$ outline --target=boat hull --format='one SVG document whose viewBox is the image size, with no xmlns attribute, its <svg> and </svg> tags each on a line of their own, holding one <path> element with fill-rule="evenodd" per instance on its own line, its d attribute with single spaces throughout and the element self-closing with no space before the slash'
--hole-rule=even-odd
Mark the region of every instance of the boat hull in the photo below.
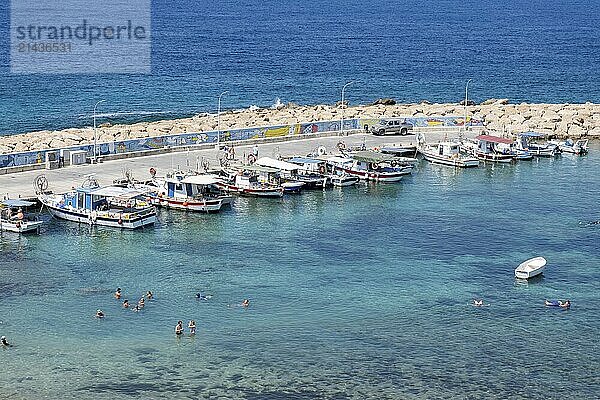
<svg viewBox="0 0 600 400">
<path fill-rule="evenodd" d="M 216 199 L 209 199 L 200 201 L 196 200 L 186 200 L 161 197 L 156 197 L 151 200 L 153 204 L 160 207 L 195 212 L 217 213 L 225 206 L 231 205 L 232 201 L 232 198 L 228 196 L 224 196 Z"/>
<path fill-rule="evenodd" d="M 3 220 L 0 221 L 0 231 L 5 231 L 17 233 L 30 233 L 37 232 L 40 228 L 43 223 L 42 221 L 19 221 L 19 222 Z"/>
<path fill-rule="evenodd" d="M 511 154 L 484 153 L 478 152 L 476 156 L 478 159 L 483 161 L 490 162 L 504 163 L 508 163 L 512 162 L 515 158 L 515 156 Z"/>
<path fill-rule="evenodd" d="M 346 168 L 341 168 L 342 171 L 349 175 L 355 176 L 362 180 L 387 183 L 399 182 L 405 175 L 409 175 L 413 169 L 410 167 L 406 167 L 401 169 L 397 172 L 386 172 L 366 171 L 362 171 Z"/>
<path fill-rule="evenodd" d="M 479 166 L 479 159 L 468 159 L 454 158 L 445 156 L 441 156 L 433 154 L 426 152 L 421 152 L 424 159 L 430 162 L 454 167 L 459 168 L 471 168 Z"/>
<path fill-rule="evenodd" d="M 536 257 L 525 261 L 518 266 L 515 270 L 515 277 L 519 279 L 530 279 L 543 274 L 546 264 L 546 259 L 542 257 Z"/>
<path fill-rule="evenodd" d="M 125 215 L 118 213 L 99 213 L 93 214 L 84 210 L 60 208 L 44 203 L 48 208 L 49 211 L 54 217 L 74 222 L 83 223 L 91 225 L 103 226 L 124 229 L 137 229 L 145 226 L 154 224 L 156 221 L 156 216 L 155 212 L 140 215 L 129 218 Z"/>
</svg>

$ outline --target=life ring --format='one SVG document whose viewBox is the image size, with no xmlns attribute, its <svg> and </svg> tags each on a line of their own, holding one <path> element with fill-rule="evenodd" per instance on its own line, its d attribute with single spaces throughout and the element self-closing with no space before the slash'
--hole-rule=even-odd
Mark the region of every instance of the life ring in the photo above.
<svg viewBox="0 0 600 400">
<path fill-rule="evenodd" d="M 187 202 L 183 202 L 183 205 L 182 203 L 183 207 L 188 207 L 189 203 L 186 201 Z"/>
<path fill-rule="evenodd" d="M 321 165 L 318 169 L 319 173 L 323 175 L 324 174 L 326 173 L 326 169 L 324 165 Z"/>
<path fill-rule="evenodd" d="M 325 147 L 323 146 L 319 146 L 317 150 L 317 154 L 320 156 L 322 156 L 326 154 L 326 152 L 327 152 Z"/>
<path fill-rule="evenodd" d="M 149 170 L 149 172 L 151 176 L 152 177 L 154 178 L 156 174 L 156 169 L 152 167 Z"/>
<path fill-rule="evenodd" d="M 250 164 L 254 164 L 256 161 L 256 156 L 254 154 L 250 154 L 248 157 L 248 163 Z"/>
</svg>

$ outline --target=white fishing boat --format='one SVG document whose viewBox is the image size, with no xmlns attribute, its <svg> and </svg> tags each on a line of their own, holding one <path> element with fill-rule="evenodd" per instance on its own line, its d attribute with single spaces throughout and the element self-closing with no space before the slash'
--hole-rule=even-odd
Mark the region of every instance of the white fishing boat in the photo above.
<svg viewBox="0 0 600 400">
<path fill-rule="evenodd" d="M 441 142 L 439 143 L 425 143 L 419 147 L 419 151 L 423 158 L 430 162 L 460 168 L 478 167 L 479 163 L 479 159 L 475 157 L 462 152 L 461 149 L 460 144 L 456 142 Z"/>
<path fill-rule="evenodd" d="M 43 222 L 38 220 L 37 216 L 28 215 L 23 211 L 28 207 L 35 206 L 35 203 L 18 199 L 13 200 L 4 200 L 0 201 L 0 232 L 5 231 L 20 233 L 25 233 L 38 232 Z"/>
<path fill-rule="evenodd" d="M 264 197 L 282 197 L 285 189 L 281 186 L 278 175 L 279 170 L 274 168 L 266 167 L 255 165 L 246 165 L 244 166 L 239 166 L 235 169 L 229 172 L 227 177 L 221 180 L 216 184 L 223 190 L 245 196 Z"/>
<path fill-rule="evenodd" d="M 371 151 L 359 151 L 351 155 L 351 158 L 347 157 L 332 157 L 327 160 L 330 165 L 336 170 L 355 176 L 362 180 L 381 182 L 397 182 L 401 180 L 403 176 L 410 174 L 414 166 L 398 161 L 396 157 Z"/>
<path fill-rule="evenodd" d="M 39 194 L 38 198 L 54 217 L 71 221 L 93 225 L 127 229 L 135 229 L 156 223 L 156 209 L 148 201 L 145 195 L 137 189 L 112 186 L 100 187 L 94 177 L 88 177 L 82 186 L 74 189 L 70 192 L 62 194 Z"/>
<path fill-rule="evenodd" d="M 557 144 L 550 142 L 543 144 L 538 144 L 532 140 L 544 138 L 545 136 L 544 134 L 533 132 L 525 132 L 523 133 L 518 133 L 516 141 L 516 149 L 526 151 L 533 156 L 542 157 L 550 157 L 554 156 L 560 152 L 559 147 Z"/>
<path fill-rule="evenodd" d="M 173 173 L 165 178 L 154 178 L 158 189 L 155 193 L 149 193 L 152 203 L 157 206 L 197 212 L 218 212 L 225 207 L 231 205 L 232 201 L 232 197 L 224 194 L 217 185 L 220 181 L 217 176 L 205 174 L 201 175 L 177 173 Z"/>
<path fill-rule="evenodd" d="M 480 135 L 475 138 L 477 145 L 476 149 L 474 151 L 474 155 L 480 160 L 488 162 L 509 163 L 516 159 L 515 153 L 511 150 L 510 146 L 512 145 L 513 141 L 509 139 L 491 135 Z"/>
<path fill-rule="evenodd" d="M 588 147 L 589 139 L 582 139 L 575 141 L 568 139 L 564 141 L 551 141 L 548 142 L 557 145 L 559 149 L 562 153 L 566 153 L 578 155 L 588 154 Z"/>
<path fill-rule="evenodd" d="M 545 268 L 547 262 L 545 258 L 541 257 L 536 257 L 525 261 L 518 266 L 515 270 L 515 277 L 521 279 L 529 279 L 542 274 Z"/>
</svg>

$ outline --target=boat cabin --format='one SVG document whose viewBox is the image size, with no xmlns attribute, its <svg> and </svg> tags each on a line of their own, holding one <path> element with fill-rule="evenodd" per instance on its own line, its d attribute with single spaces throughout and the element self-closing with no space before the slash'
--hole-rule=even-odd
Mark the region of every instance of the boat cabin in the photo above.
<svg viewBox="0 0 600 400">
<path fill-rule="evenodd" d="M 92 211 L 105 210 L 116 207 L 123 208 L 134 208 L 138 206 L 144 206 L 145 200 L 141 198 L 142 193 L 134 189 L 112 186 L 101 188 L 96 187 L 94 188 L 80 187 L 75 189 L 75 191 L 65 194 L 63 200 L 64 206 L 76 209 L 83 209 Z"/>
<path fill-rule="evenodd" d="M 477 148 L 478 152 L 486 154 L 494 153 L 510 155 L 511 153 L 511 148 L 512 140 L 496 136 L 488 135 L 480 135 L 475 138 L 478 142 L 477 143 Z"/>
<path fill-rule="evenodd" d="M 183 175 L 179 175 L 165 179 L 165 186 L 163 190 L 165 191 L 167 196 L 171 198 L 198 198 L 207 197 L 213 195 L 219 195 L 220 191 L 217 187 L 218 179 L 211 175 L 193 175 L 185 177 Z"/>
</svg>

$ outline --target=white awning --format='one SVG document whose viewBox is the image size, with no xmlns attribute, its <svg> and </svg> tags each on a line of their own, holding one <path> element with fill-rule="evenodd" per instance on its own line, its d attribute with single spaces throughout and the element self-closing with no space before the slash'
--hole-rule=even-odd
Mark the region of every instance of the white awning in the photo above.
<svg viewBox="0 0 600 400">
<path fill-rule="evenodd" d="M 114 197 L 131 198 L 144 194 L 137 190 L 131 188 L 127 188 L 112 186 L 108 186 L 110 187 L 105 187 L 94 190 L 89 192 L 89 194 L 105 197 Z"/>
<path fill-rule="evenodd" d="M 184 183 L 187 183 L 197 185 L 207 185 L 216 184 L 219 180 L 213 175 L 192 175 L 186 177 L 179 182 L 186 184 Z"/>
<path fill-rule="evenodd" d="M 284 161 L 274 159 L 267 157 L 263 157 L 258 159 L 255 163 L 257 165 L 274 168 L 281 170 L 290 171 L 299 170 L 299 165 L 295 164 Z"/>
</svg>

